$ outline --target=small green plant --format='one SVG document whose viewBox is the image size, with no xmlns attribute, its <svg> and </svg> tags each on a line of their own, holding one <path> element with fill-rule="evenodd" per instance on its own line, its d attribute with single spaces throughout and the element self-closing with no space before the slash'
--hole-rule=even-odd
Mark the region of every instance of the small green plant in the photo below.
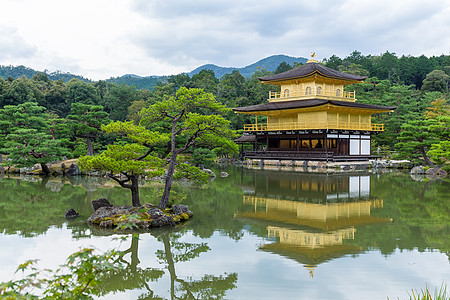
<svg viewBox="0 0 450 300">
<path fill-rule="evenodd" d="M 409 299 L 412 300 L 449 300 L 450 298 L 450 294 L 447 293 L 447 286 L 443 283 L 438 291 L 437 287 L 436 289 L 433 296 L 431 294 L 427 286 L 426 286 L 424 290 L 422 289 L 418 291 L 411 290 L 411 294 L 409 294 Z"/>
<path fill-rule="evenodd" d="M 22 279 L 0 283 L 0 299 L 6 299 L 93 299 L 92 295 L 99 295 L 99 290 L 100 280 L 98 279 L 100 274 L 124 269 L 119 259 L 123 252 L 115 250 L 110 250 L 102 254 L 95 254 L 93 248 L 85 248 L 70 255 L 65 263 L 54 271 L 47 269 L 40 270 L 35 267 L 37 260 L 29 260 L 22 264 L 17 268 L 16 273 L 22 271 Z"/>
<path fill-rule="evenodd" d="M 123 215 L 118 218 L 118 222 L 119 222 L 117 225 L 116 230 L 130 230 L 137 229 L 141 228 L 136 224 L 136 221 L 144 221 L 144 214 L 148 217 L 149 217 L 147 213 L 145 208 L 143 208 L 132 214 L 128 215 Z"/>
<path fill-rule="evenodd" d="M 438 291 L 437 287 L 433 294 L 433 296 L 429 290 L 428 286 L 424 287 L 426 288 L 419 291 L 411 289 L 411 294 L 408 293 L 409 298 L 407 299 L 412 300 L 448 300 L 450 299 L 450 295 L 447 291 L 447 284 L 443 283 Z M 387 299 L 389 300 L 389 296 Z"/>
</svg>

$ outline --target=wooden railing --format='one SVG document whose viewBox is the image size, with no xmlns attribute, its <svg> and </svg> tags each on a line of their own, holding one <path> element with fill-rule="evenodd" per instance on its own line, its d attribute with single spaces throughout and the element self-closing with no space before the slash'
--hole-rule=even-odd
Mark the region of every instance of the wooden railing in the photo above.
<svg viewBox="0 0 450 300">
<path fill-rule="evenodd" d="M 361 124 L 358 122 L 310 122 L 306 123 L 292 122 L 293 123 L 270 124 L 248 124 L 244 125 L 244 131 L 250 132 L 259 131 L 274 131 L 297 130 L 324 129 L 352 130 L 375 131 L 384 131 L 384 124 Z"/>
<path fill-rule="evenodd" d="M 317 151 L 317 149 L 305 149 L 303 148 L 298 151 L 281 150 L 259 151 L 246 151 L 242 153 L 242 158 L 249 159 L 276 160 L 289 160 L 293 161 L 298 160 L 312 160 L 333 162 L 356 161 L 367 161 L 373 158 L 371 155 L 337 155 L 332 151 L 326 151 L 323 148 L 322 151 Z"/>
<path fill-rule="evenodd" d="M 349 101 L 353 102 L 356 101 L 355 92 L 351 92 L 341 91 L 338 95 L 335 90 L 323 90 L 319 92 L 312 90 L 307 92 L 305 88 L 304 90 L 290 90 L 289 93 L 283 91 L 279 92 L 275 92 L 269 91 L 269 101 L 278 100 L 292 100 L 307 99 L 312 97 L 317 98 L 329 99 L 330 100 Z"/>
<path fill-rule="evenodd" d="M 298 152 L 296 151 L 245 151 L 245 158 L 254 159 L 293 159 L 301 157 L 303 159 L 331 160 L 332 160 L 334 155 L 332 151 L 326 151 L 302 150 Z"/>
</svg>

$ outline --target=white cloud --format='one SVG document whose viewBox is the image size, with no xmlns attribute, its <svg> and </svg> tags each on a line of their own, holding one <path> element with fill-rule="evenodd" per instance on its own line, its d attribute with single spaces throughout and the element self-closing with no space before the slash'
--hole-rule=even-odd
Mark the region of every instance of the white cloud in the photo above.
<svg viewBox="0 0 450 300">
<path fill-rule="evenodd" d="M 95 79 L 103 79 L 128 73 L 143 75 L 175 74 L 191 70 L 204 63 L 212 63 L 223 66 L 245 66 L 270 55 L 281 54 L 296 56 L 308 56 L 310 51 L 316 51 L 320 59 L 335 54 L 343 58 L 355 50 L 360 50 L 364 55 L 383 53 L 387 50 L 402 55 L 434 55 L 449 54 L 450 39 L 446 38 L 450 29 L 450 0 L 372 1 L 361 0 L 331 1 L 324 0 L 312 1 L 262 1 L 240 0 L 218 1 L 205 0 L 193 1 L 167 0 L 89 0 L 69 1 L 47 0 L 0 0 L 0 64 L 23 64 L 34 68 L 74 72 Z"/>
<path fill-rule="evenodd" d="M 5 26 L 6 27 L 0 27 L 0 53 L 3 59 L 11 59 L 16 56 L 20 56 L 26 58 L 34 55 L 36 48 L 29 44 L 18 34 L 17 29 Z"/>
</svg>

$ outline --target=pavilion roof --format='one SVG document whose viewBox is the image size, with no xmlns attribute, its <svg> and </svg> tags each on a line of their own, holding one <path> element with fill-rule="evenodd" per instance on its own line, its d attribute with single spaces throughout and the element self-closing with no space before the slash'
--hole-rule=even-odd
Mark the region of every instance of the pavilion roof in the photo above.
<svg viewBox="0 0 450 300">
<path fill-rule="evenodd" d="M 235 143 L 244 143 L 255 142 L 256 140 L 256 136 L 254 135 L 249 135 L 251 134 L 245 135 L 245 134 L 240 137 L 234 140 Z"/>
<path fill-rule="evenodd" d="M 303 108 L 314 107 L 323 105 L 328 104 L 345 107 L 354 108 L 377 110 L 383 111 L 396 109 L 396 106 L 386 106 L 374 105 L 362 103 L 346 101 L 342 101 L 321 99 L 310 99 L 308 100 L 277 101 L 264 103 L 245 107 L 233 108 L 234 111 L 240 113 L 248 113 L 262 111 L 266 111 L 283 110 Z"/>
<path fill-rule="evenodd" d="M 344 73 L 324 66 L 316 62 L 310 62 L 298 67 L 279 74 L 271 75 L 263 77 L 259 77 L 258 79 L 263 82 L 280 81 L 295 79 L 311 76 L 315 73 L 317 73 L 325 77 L 344 80 L 353 81 L 359 82 L 364 80 L 368 77 Z"/>
</svg>

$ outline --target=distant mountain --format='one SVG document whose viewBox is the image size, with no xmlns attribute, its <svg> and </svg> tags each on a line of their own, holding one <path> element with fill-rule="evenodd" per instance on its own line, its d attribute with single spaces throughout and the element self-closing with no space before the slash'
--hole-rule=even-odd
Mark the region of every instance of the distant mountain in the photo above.
<svg viewBox="0 0 450 300">
<path fill-rule="evenodd" d="M 213 64 L 207 64 L 199 67 L 187 74 L 191 77 L 204 69 L 209 69 L 213 70 L 217 78 L 221 78 L 225 74 L 230 73 L 234 70 L 238 70 L 244 77 L 251 77 L 258 68 L 264 69 L 270 71 L 275 71 L 281 62 L 286 62 L 292 66 L 294 62 L 301 63 L 305 63 L 308 59 L 301 57 L 294 57 L 283 55 L 275 55 L 262 59 L 257 62 L 242 68 L 232 67 L 220 67 Z M 147 89 L 151 90 L 160 82 L 167 82 L 168 76 L 148 76 L 144 77 L 132 74 L 128 74 L 118 77 L 112 77 L 104 81 L 119 84 L 125 84 L 130 86 L 134 86 L 139 89 Z M 40 72 L 24 66 L 0 66 L 0 78 L 6 79 L 10 76 L 16 79 L 25 76 L 29 78 Z M 64 73 L 60 71 L 49 73 L 45 69 L 44 73 L 52 80 L 61 80 L 67 82 L 74 78 L 88 82 L 92 82 L 92 81 L 82 76 L 76 75 L 69 73 Z"/>
<path fill-rule="evenodd" d="M 38 73 L 45 73 L 50 80 L 63 80 L 65 83 L 75 78 L 86 82 L 90 82 L 90 80 L 82 76 L 76 75 L 70 73 L 66 73 L 59 71 L 48 73 L 47 71 L 41 72 L 35 70 L 21 65 L 19 66 L 4 66 L 0 65 L 0 78 L 6 79 L 11 76 L 12 78 L 16 79 L 24 76 L 30 79 Z"/>
<path fill-rule="evenodd" d="M 230 67 L 220 67 L 213 64 L 207 64 L 199 67 L 188 73 L 191 77 L 195 74 L 199 73 L 202 69 L 210 69 L 214 71 L 216 77 L 220 78 L 224 75 L 228 73 L 232 73 L 233 70 L 237 70 L 245 77 L 251 77 L 258 68 L 264 69 L 270 71 L 275 71 L 281 62 L 285 62 L 293 66 L 294 62 L 301 63 L 306 63 L 307 59 L 302 57 L 294 57 L 283 55 L 274 55 L 269 57 L 262 59 L 257 62 L 242 68 Z"/>
</svg>

